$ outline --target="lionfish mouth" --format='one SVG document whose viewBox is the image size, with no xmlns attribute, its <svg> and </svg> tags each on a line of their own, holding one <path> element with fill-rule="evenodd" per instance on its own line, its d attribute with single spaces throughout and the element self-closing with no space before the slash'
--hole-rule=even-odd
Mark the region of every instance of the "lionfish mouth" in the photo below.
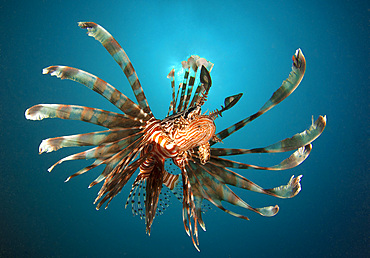
<svg viewBox="0 0 370 258">
<path fill-rule="evenodd" d="M 224 105 L 207 115 L 200 111 L 207 99 L 212 83 L 210 73 L 214 64 L 204 58 L 194 55 L 182 63 L 184 78 L 176 90 L 173 69 L 168 76 L 171 82 L 172 97 L 167 116 L 163 120 L 157 119 L 153 115 L 137 75 L 126 53 L 110 33 L 96 23 L 90 22 L 79 22 L 79 26 L 87 30 L 89 36 L 93 37 L 101 43 L 122 69 L 134 93 L 137 104 L 113 86 L 96 76 L 76 68 L 64 66 L 51 66 L 44 69 L 43 73 L 78 82 L 101 95 L 119 109 L 121 113 L 74 105 L 42 104 L 26 109 L 25 117 L 31 120 L 41 120 L 45 118 L 58 118 L 70 120 L 79 120 L 105 127 L 102 131 L 46 139 L 41 142 L 39 149 L 40 153 L 55 151 L 63 147 L 96 146 L 84 151 L 65 157 L 49 168 L 49 172 L 57 165 L 67 160 L 94 159 L 93 163 L 68 177 L 66 181 L 99 166 L 105 166 L 100 175 L 88 187 L 104 182 L 95 201 L 98 210 L 103 204 L 107 205 L 119 193 L 133 175 L 137 174 L 125 206 L 131 203 L 133 213 L 145 219 L 147 233 L 150 234 L 153 221 L 157 214 L 162 214 L 168 205 L 168 194 L 162 189 L 167 189 L 181 201 L 184 227 L 195 247 L 199 252 L 198 224 L 205 230 L 202 213 L 206 211 L 205 200 L 227 213 L 239 218 L 248 219 L 247 217 L 227 209 L 222 205 L 223 201 L 250 210 L 263 216 L 273 216 L 280 210 L 277 205 L 258 208 L 253 208 L 233 192 L 228 185 L 280 198 L 290 198 L 296 196 L 301 190 L 301 175 L 297 177 L 292 176 L 287 184 L 266 190 L 231 170 L 234 169 L 285 170 L 298 166 L 307 158 L 312 149 L 312 142 L 321 135 L 326 125 L 326 116 L 321 116 L 307 129 L 300 133 L 265 147 L 249 149 L 217 148 L 212 146 L 225 139 L 284 100 L 298 87 L 305 73 L 306 61 L 301 50 L 297 49 L 293 57 L 292 72 L 266 103 L 255 113 L 217 133 L 214 120 L 225 111 L 230 109 L 242 98 L 242 93 L 225 98 Z M 290 156 L 277 165 L 268 167 L 242 163 L 220 157 L 253 153 L 276 153 L 294 151 Z M 199 84 L 194 86 L 197 76 L 199 76 Z"/>
</svg>

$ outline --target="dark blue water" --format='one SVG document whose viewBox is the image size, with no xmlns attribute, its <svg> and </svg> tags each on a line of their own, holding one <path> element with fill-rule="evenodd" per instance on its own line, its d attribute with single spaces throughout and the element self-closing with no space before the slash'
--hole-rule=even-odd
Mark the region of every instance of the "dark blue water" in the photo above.
<svg viewBox="0 0 370 258">
<path fill-rule="evenodd" d="M 184 1 L 176 3 L 169 1 L 112 1 L 22 1 L 7 1 L 0 3 L 0 74 L 2 81 L 0 89 L 1 163 L 0 196 L 0 257 L 100 257 L 104 256 L 153 257 L 369 257 L 369 192 L 368 160 L 369 142 L 369 21 L 368 3 L 359 1 L 311 1 Z M 170 83 L 166 77 L 171 68 L 192 54 L 203 56 L 215 64 L 212 74 L 213 84 L 205 109 L 218 109 L 226 97 L 243 91 L 244 95 L 237 105 L 216 121 L 218 131 L 257 111 L 286 78 L 291 70 L 291 57 L 297 48 L 301 48 L 307 59 L 306 75 L 298 89 L 279 105 L 224 141 L 224 147 L 245 148 L 262 147 L 303 131 L 311 124 L 311 116 L 327 115 L 328 123 L 323 135 L 315 141 L 310 157 L 299 167 L 282 172 L 254 171 L 237 171 L 267 189 L 287 183 L 291 175 L 302 175 L 302 190 L 296 198 L 284 200 L 245 191 L 237 191 L 245 201 L 256 207 L 279 204 L 280 210 L 276 217 L 266 218 L 249 211 L 242 211 L 251 221 L 239 220 L 214 207 L 203 216 L 208 230 L 199 232 L 201 254 L 195 250 L 183 227 L 181 213 L 181 204 L 173 197 L 168 211 L 154 220 L 151 237 L 146 235 L 144 221 L 132 216 L 130 209 L 123 209 L 130 186 L 113 200 L 107 210 L 96 211 L 93 202 L 99 188 L 86 189 L 88 185 L 100 173 L 99 168 L 65 183 L 67 177 L 89 163 L 82 161 L 66 162 L 48 174 L 47 168 L 61 158 L 80 150 L 66 148 L 54 153 L 38 155 L 38 146 L 44 138 L 94 131 L 99 128 L 83 122 L 49 119 L 39 122 L 24 119 L 24 110 L 38 103 L 59 103 L 84 105 L 117 111 L 109 102 L 81 85 L 41 74 L 42 68 L 52 65 L 68 65 L 86 70 L 106 80 L 132 98 L 133 94 L 121 70 L 102 46 L 77 26 L 77 21 L 95 21 L 110 31 L 125 49 L 137 71 L 150 105 L 156 117 L 163 118 L 167 112 L 171 94 Z M 242 162 L 268 166 L 276 164 L 288 156 L 263 154 L 243 157 Z"/>
</svg>

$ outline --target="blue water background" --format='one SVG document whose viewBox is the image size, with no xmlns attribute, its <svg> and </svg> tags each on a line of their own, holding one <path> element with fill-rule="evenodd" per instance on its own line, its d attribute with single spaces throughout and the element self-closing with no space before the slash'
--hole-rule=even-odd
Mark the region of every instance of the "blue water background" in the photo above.
<svg viewBox="0 0 370 258">
<path fill-rule="evenodd" d="M 369 3 L 365 1 L 154 1 L 46 1 L 1 1 L 0 6 L 0 79 L 1 172 L 0 187 L 0 257 L 356 257 L 369 257 L 369 103 Z M 205 109 L 213 110 L 220 107 L 225 97 L 242 92 L 244 96 L 237 105 L 216 121 L 218 131 L 257 111 L 288 76 L 291 69 L 291 57 L 297 48 L 301 48 L 307 59 L 307 69 L 303 81 L 294 93 L 276 107 L 224 141 L 224 147 L 245 148 L 263 147 L 307 129 L 311 123 L 311 116 L 327 115 L 328 122 L 324 134 L 314 142 L 311 155 L 301 166 L 290 170 L 277 172 L 250 170 L 238 172 L 265 188 L 275 187 L 287 183 L 291 175 L 303 175 L 301 193 L 294 198 L 285 200 L 246 191 L 235 191 L 254 208 L 278 204 L 281 210 L 275 217 L 266 218 L 247 210 L 238 210 L 249 217 L 250 221 L 235 218 L 214 207 L 203 216 L 208 231 L 199 233 L 201 253 L 195 250 L 183 227 L 181 212 L 182 205 L 173 197 L 168 211 L 154 219 L 151 236 L 145 235 L 145 223 L 124 207 L 130 184 L 111 203 L 107 210 L 96 211 L 93 202 L 100 186 L 86 188 L 101 170 L 97 169 L 64 183 L 67 177 L 89 163 L 85 161 L 66 162 L 48 174 L 47 168 L 61 158 L 80 149 L 63 149 L 54 153 L 38 155 L 38 146 L 44 138 L 94 131 L 100 128 L 83 122 L 49 119 L 39 122 L 24 119 L 24 111 L 33 105 L 41 103 L 77 104 L 117 111 L 111 104 L 99 95 L 76 83 L 41 74 L 42 68 L 52 65 L 69 65 L 92 73 L 109 82 L 134 99 L 128 83 L 119 67 L 101 45 L 77 26 L 77 21 L 93 21 L 101 25 L 114 35 L 127 52 L 138 74 L 153 112 L 160 119 L 166 115 L 171 96 L 170 82 L 166 77 L 170 69 L 192 54 L 197 54 L 210 60 L 215 64 L 212 74 L 213 85 Z M 278 155 L 261 154 L 239 157 L 242 162 L 269 166 L 279 163 L 288 154 Z"/>
</svg>

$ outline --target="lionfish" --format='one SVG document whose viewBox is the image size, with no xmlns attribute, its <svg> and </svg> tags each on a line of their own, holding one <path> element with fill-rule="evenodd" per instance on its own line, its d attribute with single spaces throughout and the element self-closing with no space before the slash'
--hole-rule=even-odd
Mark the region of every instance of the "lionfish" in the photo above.
<svg viewBox="0 0 370 258">
<path fill-rule="evenodd" d="M 173 192 L 182 203 L 182 214 L 185 231 L 191 238 L 195 247 L 199 252 L 198 225 L 205 231 L 202 213 L 205 210 L 203 200 L 207 200 L 216 207 L 234 216 L 248 220 L 248 218 L 225 208 L 222 201 L 253 211 L 263 216 L 274 216 L 279 210 L 278 205 L 259 208 L 251 207 L 230 189 L 228 185 L 281 198 L 290 198 L 296 196 L 301 190 L 300 180 L 302 176 L 292 176 L 287 184 L 269 189 L 264 189 L 230 169 L 286 170 L 299 165 L 308 157 L 312 148 L 311 144 L 324 130 L 326 123 L 326 116 L 320 116 L 307 130 L 263 148 L 246 149 L 220 148 L 212 147 L 266 112 L 288 97 L 299 85 L 304 75 L 306 66 L 305 57 L 299 48 L 293 56 L 292 70 L 288 77 L 265 104 L 254 114 L 217 133 L 214 120 L 238 102 L 242 93 L 225 98 L 224 105 L 214 111 L 202 113 L 201 109 L 206 100 L 212 84 L 210 73 L 214 64 L 204 58 L 194 55 L 182 62 L 184 77 L 177 90 L 175 88 L 175 69 L 171 70 L 168 77 L 171 81 L 172 97 L 167 116 L 162 120 L 156 118 L 152 113 L 137 75 L 126 53 L 110 33 L 98 24 L 91 22 L 78 22 L 79 27 L 87 29 L 87 33 L 101 43 L 122 69 L 132 88 L 138 105 L 114 87 L 98 77 L 79 69 L 65 66 L 51 66 L 43 69 L 43 73 L 78 82 L 103 96 L 124 113 L 122 114 L 84 106 L 55 104 L 38 104 L 26 110 L 25 117 L 30 120 L 41 120 L 45 118 L 56 118 L 85 121 L 108 129 L 101 131 L 46 139 L 42 141 L 39 147 L 39 153 L 55 151 L 63 147 L 84 146 L 97 146 L 85 151 L 65 157 L 49 168 L 49 172 L 58 164 L 68 160 L 87 159 L 94 159 L 93 163 L 68 177 L 66 181 L 101 165 L 105 165 L 103 172 L 90 184 L 89 188 L 105 180 L 94 203 L 98 210 L 105 202 L 107 207 L 110 202 L 122 189 L 137 170 L 139 171 L 133 183 L 126 205 L 132 204 L 133 213 L 145 218 L 146 232 L 150 235 L 152 223 L 157 213 L 161 213 L 159 200 L 164 186 Z M 277 153 L 295 151 L 278 165 L 268 167 L 246 164 L 221 157 L 253 153 Z M 176 174 L 165 168 L 165 160 L 179 169 Z"/>
</svg>

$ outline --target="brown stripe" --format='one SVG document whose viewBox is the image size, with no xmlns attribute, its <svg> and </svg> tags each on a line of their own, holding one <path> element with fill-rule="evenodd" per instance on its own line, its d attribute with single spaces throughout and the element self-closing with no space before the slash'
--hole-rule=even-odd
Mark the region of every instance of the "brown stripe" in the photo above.
<svg viewBox="0 0 370 258">
<path fill-rule="evenodd" d="M 131 62 L 130 62 L 125 66 L 123 71 L 127 78 L 129 78 L 135 71 Z M 134 88 L 134 85 L 131 86 Z M 140 86 L 140 83 L 139 84 Z"/>
<path fill-rule="evenodd" d="M 115 106 L 116 104 L 120 99 L 121 93 L 116 89 L 115 89 L 110 98 L 110 100 Z M 125 102 L 127 102 L 126 100 Z"/>
<path fill-rule="evenodd" d="M 107 85 L 107 83 L 101 79 L 97 77 L 96 78 L 95 82 L 93 86 L 93 90 L 97 92 L 102 95 L 106 89 Z"/>
<path fill-rule="evenodd" d="M 61 79 L 65 79 L 74 78 L 75 76 L 78 72 L 78 70 L 74 68 L 70 67 L 66 66 L 68 67 L 61 68 Z M 58 67 L 57 66 L 55 70 L 57 70 Z"/>
<path fill-rule="evenodd" d="M 94 113 L 94 109 L 93 108 L 85 107 L 84 107 L 81 113 L 81 120 L 84 121 L 89 122 L 91 119 Z"/>
<path fill-rule="evenodd" d="M 102 44 L 112 56 L 115 54 L 120 51 L 121 47 L 117 41 L 112 37 L 108 37 L 103 43 L 102 41 Z"/>
<path fill-rule="evenodd" d="M 67 106 L 66 105 L 63 105 L 59 106 L 59 107 L 57 111 L 58 117 L 62 118 L 63 119 L 69 119 L 70 115 L 70 113 L 71 109 Z"/>
</svg>

